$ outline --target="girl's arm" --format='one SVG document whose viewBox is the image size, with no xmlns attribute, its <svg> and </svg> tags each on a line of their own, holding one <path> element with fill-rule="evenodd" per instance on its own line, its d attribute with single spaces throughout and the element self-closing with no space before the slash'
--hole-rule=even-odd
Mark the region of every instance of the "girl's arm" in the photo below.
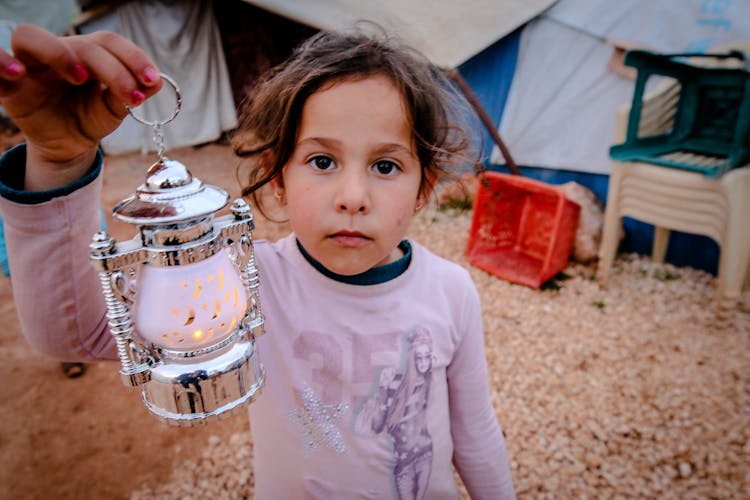
<svg viewBox="0 0 750 500">
<path fill-rule="evenodd" d="M 12 55 L 0 50 L 0 102 L 9 118 L 23 131 L 27 146 L 13 150 L 5 156 L 0 167 L 0 194 L 14 295 L 21 324 L 30 342 L 43 352 L 68 360 L 113 356 L 112 339 L 107 330 L 104 305 L 97 276 L 89 261 L 88 243 L 100 226 L 99 207 L 101 156 L 96 154 L 99 141 L 118 126 L 127 113 L 126 105 L 137 105 L 160 89 L 161 79 L 154 63 L 131 42 L 115 34 L 100 32 L 84 36 L 57 37 L 33 25 L 18 25 L 11 36 Z"/>
<path fill-rule="evenodd" d="M 462 319 L 463 335 L 457 350 L 447 370 L 450 405 L 451 429 L 454 446 L 454 463 L 471 497 L 477 499 L 506 499 L 515 498 L 504 438 L 490 399 L 487 366 L 485 354 L 481 311 L 478 293 L 472 283 L 465 295 Z"/>
<path fill-rule="evenodd" d="M 0 161 L 0 211 L 2 211 L 13 292 L 17 311 L 24 335 L 33 347 L 51 356 L 66 360 L 85 360 L 115 357 L 114 343 L 107 327 L 106 312 L 97 275 L 89 259 L 88 245 L 93 235 L 100 227 L 101 155 L 87 176 L 80 180 L 78 188 L 73 187 L 50 192 L 25 192 L 21 185 L 25 161 L 25 146 L 20 146 L 8 152 Z"/>
</svg>

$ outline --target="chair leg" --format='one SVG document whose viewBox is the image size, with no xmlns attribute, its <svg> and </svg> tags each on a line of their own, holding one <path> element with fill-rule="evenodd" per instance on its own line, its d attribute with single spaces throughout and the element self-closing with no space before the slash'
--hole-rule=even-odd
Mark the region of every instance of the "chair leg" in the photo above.
<svg viewBox="0 0 750 500">
<path fill-rule="evenodd" d="M 655 226 L 654 231 L 654 236 L 652 248 L 652 261 L 656 263 L 662 263 L 664 262 L 671 231 L 667 228 L 659 226 Z"/>
<path fill-rule="evenodd" d="M 750 177 L 747 171 L 733 172 L 732 180 L 725 180 L 729 210 L 725 236 L 724 241 L 720 243 L 720 256 L 717 291 L 718 299 L 718 312 L 724 312 L 735 307 L 740 296 L 747 277 L 750 273 L 750 228 L 747 224 L 746 218 L 750 210 L 750 198 L 746 195 L 750 189 Z"/>
<path fill-rule="evenodd" d="M 719 312 L 725 312 L 736 307 L 737 301 L 741 294 L 747 277 L 750 272 L 750 234 L 745 227 L 741 227 L 740 217 L 733 213 L 730 217 L 726 240 L 722 246 L 721 250 L 717 289 L 718 308 Z"/>
<path fill-rule="evenodd" d="M 597 270 L 597 280 L 600 286 L 605 287 L 615 258 L 619 242 L 619 238 L 621 219 L 619 212 L 619 186 L 620 180 L 619 169 L 615 166 L 610 176 L 608 190 L 608 197 L 605 209 L 603 229 L 599 251 L 599 260 Z"/>
</svg>

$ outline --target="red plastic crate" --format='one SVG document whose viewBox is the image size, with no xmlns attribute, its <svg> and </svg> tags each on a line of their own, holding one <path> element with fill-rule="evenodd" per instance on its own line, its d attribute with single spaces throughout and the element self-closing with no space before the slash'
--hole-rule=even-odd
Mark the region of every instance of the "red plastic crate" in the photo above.
<svg viewBox="0 0 750 500">
<path fill-rule="evenodd" d="M 565 268 L 569 259 L 579 220 L 580 206 L 567 198 L 559 188 L 532 179 L 490 171 L 479 173 L 479 183 L 473 206 L 473 214 L 466 252 L 466 257 L 470 264 L 509 281 L 535 288 L 540 286 Z"/>
</svg>

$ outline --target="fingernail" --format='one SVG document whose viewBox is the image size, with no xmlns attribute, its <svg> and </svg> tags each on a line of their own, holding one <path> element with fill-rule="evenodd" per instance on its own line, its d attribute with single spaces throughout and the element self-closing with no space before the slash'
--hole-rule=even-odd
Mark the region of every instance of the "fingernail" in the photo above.
<svg viewBox="0 0 750 500">
<path fill-rule="evenodd" d="M 143 75 L 143 79 L 144 83 L 148 83 L 146 84 L 152 83 L 157 80 L 158 74 L 158 73 L 155 67 L 149 66 L 144 71 Z"/>
<path fill-rule="evenodd" d="M 13 61 L 15 62 L 12 62 L 6 66 L 5 70 L 8 75 L 13 77 L 21 75 L 23 71 L 23 67 L 20 63 Z"/>
<path fill-rule="evenodd" d="M 141 91 L 136 89 L 131 94 L 131 96 L 132 104 L 137 106 L 143 102 L 145 98 L 145 96 Z"/>
<path fill-rule="evenodd" d="M 89 73 L 83 65 L 79 63 L 75 65 L 74 70 L 74 76 L 75 80 L 79 83 L 83 83 L 89 79 Z"/>
</svg>

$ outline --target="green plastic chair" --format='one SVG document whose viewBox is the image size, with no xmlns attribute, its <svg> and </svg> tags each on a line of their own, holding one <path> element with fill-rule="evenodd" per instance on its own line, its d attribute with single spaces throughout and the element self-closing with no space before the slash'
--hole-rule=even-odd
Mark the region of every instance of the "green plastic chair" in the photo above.
<svg viewBox="0 0 750 500">
<path fill-rule="evenodd" d="M 641 50 L 627 52 L 623 63 L 638 70 L 624 143 L 610 147 L 610 157 L 619 162 L 643 162 L 700 172 L 709 177 L 717 177 L 736 167 L 745 165 L 750 157 L 750 75 L 747 55 L 743 52 L 735 50 L 719 54 L 658 54 Z M 644 136 L 641 121 L 650 117 L 642 117 L 643 96 L 647 81 L 653 76 L 670 77 L 678 83 L 677 102 L 672 116 L 656 118 L 672 120 L 671 127 L 667 132 Z"/>
</svg>

